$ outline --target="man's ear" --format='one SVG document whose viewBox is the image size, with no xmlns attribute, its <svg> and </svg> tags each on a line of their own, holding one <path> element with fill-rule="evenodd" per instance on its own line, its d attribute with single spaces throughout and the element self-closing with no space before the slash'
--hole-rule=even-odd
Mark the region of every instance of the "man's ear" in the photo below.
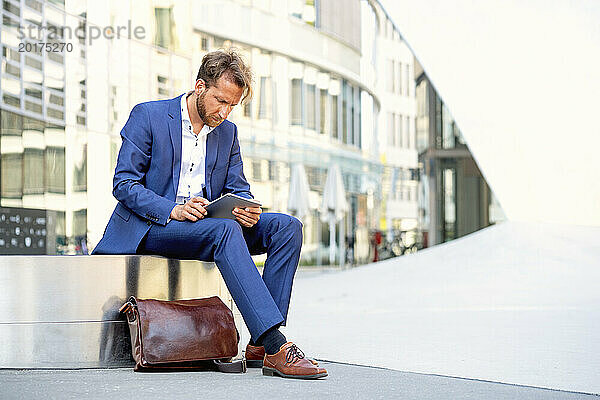
<svg viewBox="0 0 600 400">
<path fill-rule="evenodd" d="M 197 95 L 199 95 L 203 93 L 206 89 L 206 84 L 204 80 L 202 79 L 198 79 L 195 84 L 195 91 Z"/>
</svg>

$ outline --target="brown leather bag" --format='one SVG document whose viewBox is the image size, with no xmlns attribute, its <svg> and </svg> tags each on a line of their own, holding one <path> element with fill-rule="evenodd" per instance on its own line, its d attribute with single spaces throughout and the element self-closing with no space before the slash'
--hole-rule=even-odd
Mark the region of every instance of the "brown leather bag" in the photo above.
<svg viewBox="0 0 600 400">
<path fill-rule="evenodd" d="M 119 310 L 127 316 L 131 336 L 132 352 L 136 364 L 134 370 L 183 369 L 215 368 L 223 372 L 246 372 L 245 360 L 230 362 L 238 353 L 239 334 L 236 328 L 231 310 L 216 296 L 199 299 L 168 301 L 148 299 L 137 299 L 133 296 Z"/>
</svg>

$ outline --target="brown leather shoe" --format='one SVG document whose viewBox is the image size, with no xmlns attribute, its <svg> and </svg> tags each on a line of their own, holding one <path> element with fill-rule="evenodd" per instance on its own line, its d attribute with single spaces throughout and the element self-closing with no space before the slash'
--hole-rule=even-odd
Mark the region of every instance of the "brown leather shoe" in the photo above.
<svg viewBox="0 0 600 400">
<path fill-rule="evenodd" d="M 315 365 L 305 358 L 304 354 L 296 345 L 291 342 L 286 342 L 281 348 L 279 352 L 273 355 L 265 354 L 263 369 L 262 368 L 263 375 L 272 376 L 276 375 L 287 378 L 306 379 L 315 379 L 325 377 L 328 375 L 326 370 Z"/>
<path fill-rule="evenodd" d="M 248 369 L 249 368 L 263 368 L 263 362 L 265 354 L 265 350 L 263 346 L 254 346 L 247 344 L 245 352 L 245 356 Z M 308 359 L 313 365 L 318 366 L 318 362 L 312 359 Z"/>
<path fill-rule="evenodd" d="M 249 368 L 261 368 L 263 365 L 263 361 L 265 354 L 265 350 L 263 346 L 253 346 L 249 344 L 246 347 L 245 356 L 248 369 Z"/>
</svg>

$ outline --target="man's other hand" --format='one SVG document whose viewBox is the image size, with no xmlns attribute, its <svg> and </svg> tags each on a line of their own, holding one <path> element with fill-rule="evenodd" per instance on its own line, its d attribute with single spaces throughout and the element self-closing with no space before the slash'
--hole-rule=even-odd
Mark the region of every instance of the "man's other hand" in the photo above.
<svg viewBox="0 0 600 400">
<path fill-rule="evenodd" d="M 189 220 L 194 222 L 204 218 L 206 216 L 207 212 L 204 207 L 206 205 L 210 203 L 207 199 L 200 197 L 194 197 L 184 204 L 182 205 L 176 205 L 171 212 L 170 218 L 180 221 Z"/>
<path fill-rule="evenodd" d="M 260 207 L 250 207 L 248 208 L 235 208 L 232 212 L 236 219 L 242 226 L 247 227 L 251 227 L 255 225 L 259 221 L 262 210 Z"/>
</svg>

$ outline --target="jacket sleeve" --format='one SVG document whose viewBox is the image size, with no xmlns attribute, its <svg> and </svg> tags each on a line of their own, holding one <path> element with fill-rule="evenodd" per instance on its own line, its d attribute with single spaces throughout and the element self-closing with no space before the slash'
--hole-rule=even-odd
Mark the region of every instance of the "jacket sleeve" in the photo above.
<svg viewBox="0 0 600 400">
<path fill-rule="evenodd" d="M 138 104 L 133 109 L 127 122 L 121 131 L 122 143 L 119 153 L 113 181 L 113 195 L 120 202 L 142 218 L 162 225 L 166 224 L 172 210 L 176 203 L 151 191 L 145 187 L 146 174 L 150 166 L 152 147 L 152 134 L 148 111 L 143 104 Z"/>
<path fill-rule="evenodd" d="M 234 134 L 232 146 L 230 153 L 229 164 L 225 184 L 223 189 L 223 193 L 231 193 L 246 198 L 254 198 L 250 190 L 250 186 L 245 177 L 243 171 L 243 164 L 238 139 L 237 130 L 237 126 L 234 125 Z"/>
</svg>

